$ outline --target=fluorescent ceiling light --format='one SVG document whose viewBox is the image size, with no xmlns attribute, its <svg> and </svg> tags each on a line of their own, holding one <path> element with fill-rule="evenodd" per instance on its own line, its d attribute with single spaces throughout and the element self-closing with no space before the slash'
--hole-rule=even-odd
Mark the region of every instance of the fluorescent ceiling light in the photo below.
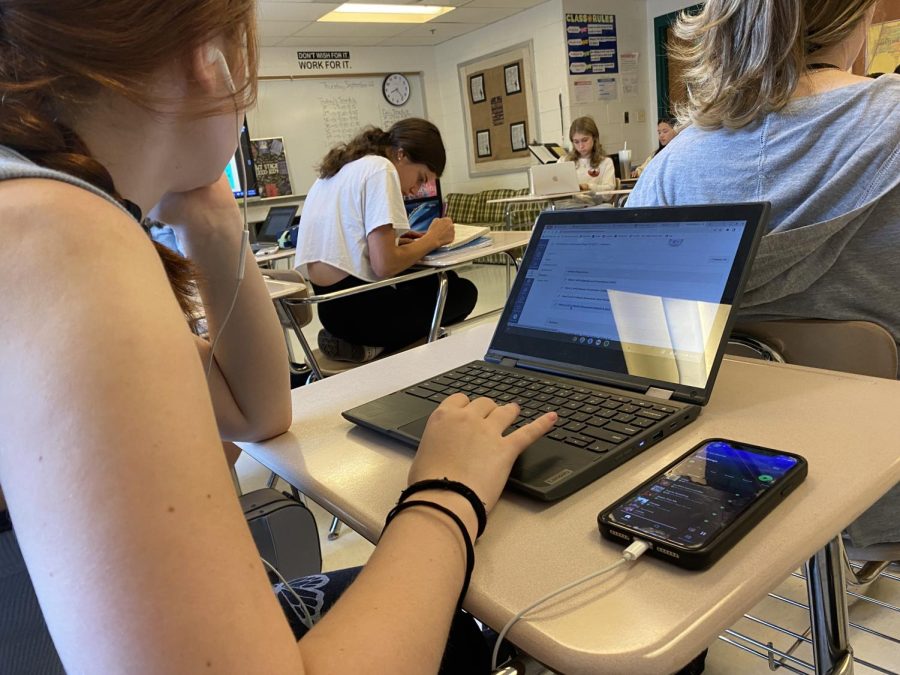
<svg viewBox="0 0 900 675">
<path fill-rule="evenodd" d="M 350 22 L 373 23 L 424 23 L 436 17 L 452 11 L 456 7 L 448 6 L 374 4 L 373 4 L 345 3 L 317 20 L 321 22 Z"/>
</svg>

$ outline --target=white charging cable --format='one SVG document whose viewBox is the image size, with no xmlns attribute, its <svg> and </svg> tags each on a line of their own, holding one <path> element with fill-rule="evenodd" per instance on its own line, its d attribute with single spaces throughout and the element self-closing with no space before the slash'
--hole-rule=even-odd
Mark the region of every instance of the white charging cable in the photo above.
<svg viewBox="0 0 900 675">
<path fill-rule="evenodd" d="M 624 551 L 621 558 L 609 565 L 574 581 L 543 596 L 513 616 L 504 626 L 497 638 L 492 655 L 492 671 L 497 669 L 497 662 L 500 646 L 510 630 L 524 615 L 553 598 L 573 588 L 590 580 L 603 575 L 625 564 L 636 560 L 651 548 L 651 544 L 641 539 L 635 539 Z"/>
<path fill-rule="evenodd" d="M 264 558 L 260 557 L 265 566 L 279 579 L 281 588 L 275 587 L 278 594 L 284 590 L 291 594 L 298 604 L 302 614 L 292 603 L 288 602 L 297 617 L 308 630 L 312 629 L 314 622 L 305 603 L 296 591 L 289 584 L 275 567 Z"/>
<path fill-rule="evenodd" d="M 235 119 L 237 131 L 237 149 L 240 166 L 242 185 L 242 216 L 243 226 L 235 288 L 229 307 L 211 344 L 209 356 L 206 366 L 206 379 L 210 374 L 216 347 L 234 310 L 245 271 L 245 260 L 249 244 L 249 229 L 247 208 L 247 194 L 248 190 L 246 164 L 243 148 L 241 143 L 242 127 L 239 110 L 235 99 Z M 216 62 L 219 66 L 222 77 L 231 95 L 236 97 L 236 88 L 223 53 L 215 47 L 210 47 L 210 61 Z"/>
</svg>

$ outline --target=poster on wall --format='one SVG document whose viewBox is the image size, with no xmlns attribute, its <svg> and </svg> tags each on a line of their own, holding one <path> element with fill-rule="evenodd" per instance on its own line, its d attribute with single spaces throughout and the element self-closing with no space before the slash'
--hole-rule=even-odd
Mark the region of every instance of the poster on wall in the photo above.
<svg viewBox="0 0 900 675">
<path fill-rule="evenodd" d="M 617 100 L 617 90 L 616 79 L 612 77 L 606 78 L 597 78 L 596 82 L 597 86 L 597 100 L 600 101 L 608 102 Z"/>
<path fill-rule="evenodd" d="M 566 14 L 566 33 L 569 70 L 570 75 L 618 73 L 616 24 L 615 15 L 607 14 Z"/>
<path fill-rule="evenodd" d="M 283 138 L 278 136 L 273 138 L 251 139 L 250 145 L 256 171 L 260 197 L 268 198 L 292 195 L 292 190 Z"/>
<path fill-rule="evenodd" d="M 638 52 L 620 53 L 620 64 L 622 79 L 623 96 L 628 97 L 636 97 L 639 95 L 638 74 L 638 64 L 639 56 Z"/>
</svg>

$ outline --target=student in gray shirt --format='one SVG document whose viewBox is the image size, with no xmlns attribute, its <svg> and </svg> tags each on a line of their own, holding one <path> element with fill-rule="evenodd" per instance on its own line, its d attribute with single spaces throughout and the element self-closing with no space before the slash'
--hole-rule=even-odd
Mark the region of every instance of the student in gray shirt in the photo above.
<svg viewBox="0 0 900 675">
<path fill-rule="evenodd" d="M 684 130 L 646 167 L 627 203 L 636 206 L 769 200 L 772 204 L 771 228 L 761 241 L 741 310 L 741 319 L 764 320 L 798 318 L 871 321 L 882 325 L 900 342 L 900 113 L 900 76 L 889 74 L 874 80 L 847 73 L 864 43 L 875 5 L 874 0 L 709 0 L 699 16 L 682 18 L 675 31 L 691 45 L 683 52 L 690 100 L 680 114 Z M 848 529 L 855 545 L 900 541 L 900 488 L 896 486 Z"/>
</svg>

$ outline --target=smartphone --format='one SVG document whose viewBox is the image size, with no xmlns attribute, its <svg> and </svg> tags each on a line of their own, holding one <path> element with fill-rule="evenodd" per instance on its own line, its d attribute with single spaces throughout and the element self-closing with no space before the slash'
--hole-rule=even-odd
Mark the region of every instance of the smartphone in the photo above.
<svg viewBox="0 0 900 675">
<path fill-rule="evenodd" d="M 598 515 L 598 524 L 603 537 L 626 545 L 638 537 L 652 544 L 647 553 L 686 569 L 706 569 L 723 555 L 805 479 L 808 468 L 806 460 L 799 455 L 725 439 L 707 439 Z"/>
</svg>

